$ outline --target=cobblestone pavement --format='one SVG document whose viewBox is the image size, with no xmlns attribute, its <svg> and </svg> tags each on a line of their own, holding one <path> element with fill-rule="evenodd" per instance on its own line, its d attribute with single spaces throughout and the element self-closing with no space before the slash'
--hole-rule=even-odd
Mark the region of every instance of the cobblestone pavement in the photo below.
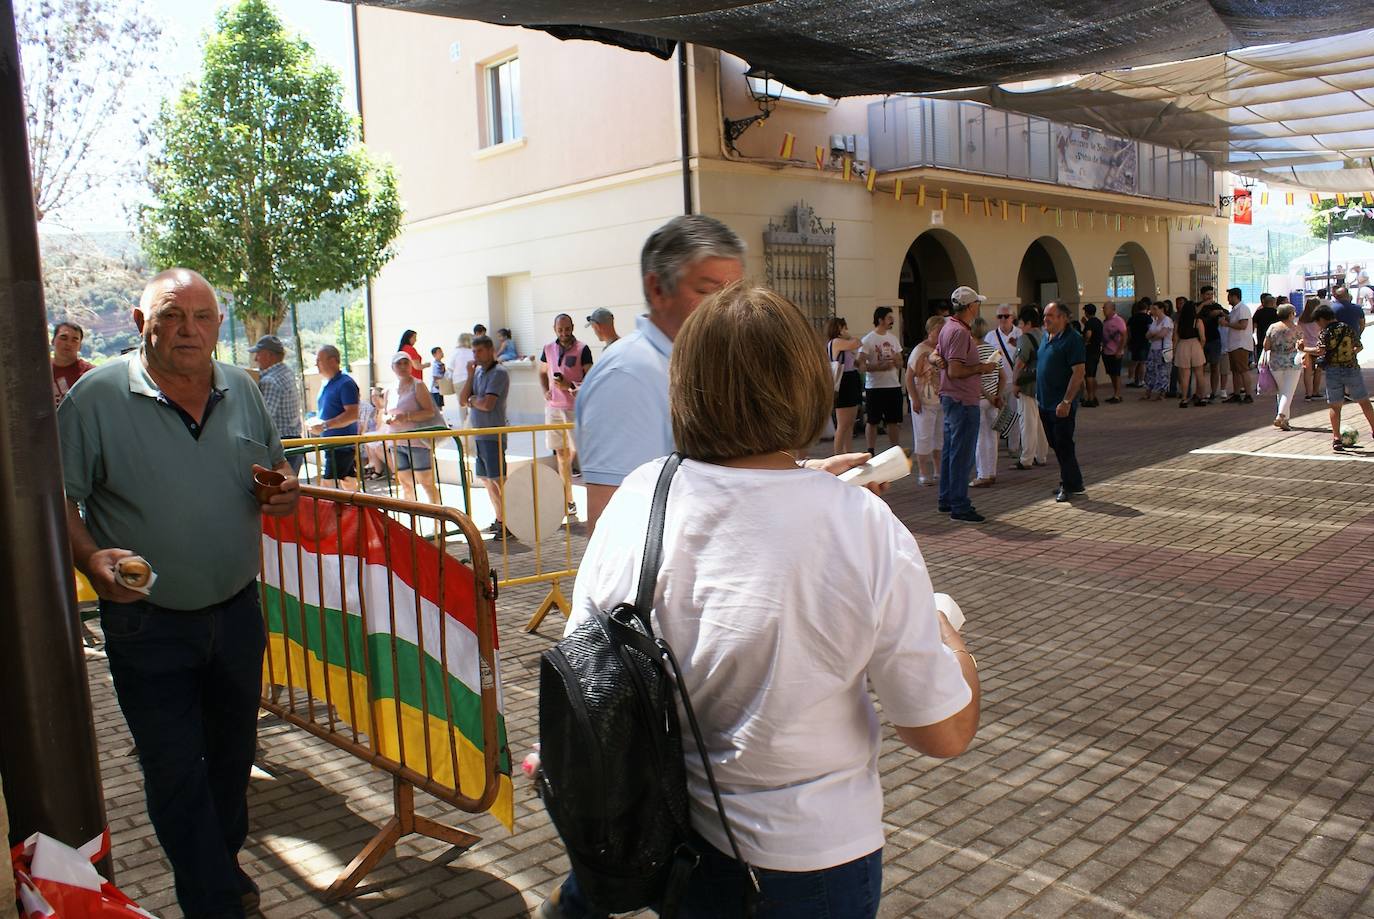
<svg viewBox="0 0 1374 919">
<path fill-rule="evenodd" d="M 1333 457 L 1322 404 L 1303 404 L 1290 434 L 1269 427 L 1271 401 L 1250 406 L 1218 405 L 1202 409 L 1135 402 L 1081 412 L 1079 441 L 1089 496 L 1066 506 L 1051 501 L 1055 466 L 1018 473 L 1005 458 L 995 488 L 973 492 L 987 525 L 954 524 L 934 511 L 935 491 L 904 480 L 888 498 L 919 539 L 938 588 L 956 595 L 968 616 L 967 637 L 982 666 L 985 716 L 977 739 L 966 755 L 942 762 L 916 755 L 887 733 L 880 763 L 887 805 L 883 916 L 1374 917 L 1374 571 L 1374 448 L 1362 457 Z M 390 780 L 299 730 L 264 716 L 245 865 L 262 885 L 266 916 L 524 917 L 552 888 L 568 867 L 555 834 L 523 779 L 517 779 L 517 832 L 509 835 L 490 817 L 468 818 L 428 801 L 422 813 L 479 832 L 485 839 L 463 854 L 417 836 L 406 839 L 350 901 L 326 906 L 321 893 L 391 812 Z M 149 910 L 178 917 L 167 869 L 144 814 L 140 779 L 102 657 L 93 652 L 89 663 L 119 882 Z M 529 587 L 504 594 L 500 611 L 507 710 L 513 755 L 522 758 L 535 738 L 538 655 L 562 629 L 555 614 L 534 637 L 517 631 L 543 594 Z"/>
</svg>

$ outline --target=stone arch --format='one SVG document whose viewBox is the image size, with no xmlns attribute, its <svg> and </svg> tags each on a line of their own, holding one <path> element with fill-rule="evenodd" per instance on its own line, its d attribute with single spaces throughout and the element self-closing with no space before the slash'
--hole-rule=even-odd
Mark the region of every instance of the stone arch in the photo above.
<svg viewBox="0 0 1374 919">
<path fill-rule="evenodd" d="M 1051 236 L 1041 236 L 1031 243 L 1023 255 L 1017 275 L 1017 295 L 1022 304 L 1037 303 L 1041 305 L 1048 299 L 1057 299 L 1067 304 L 1076 306 L 1080 299 L 1077 275 L 1070 254 L 1062 242 Z M 1044 285 L 1054 285 L 1053 297 L 1045 296 L 1050 290 Z"/>
<path fill-rule="evenodd" d="M 914 347 L 924 335 L 925 322 L 938 303 L 948 304 L 949 295 L 957 286 L 966 285 L 977 289 L 977 279 L 972 258 L 963 242 L 953 233 L 944 228 L 933 228 L 923 232 L 914 239 L 903 258 L 898 283 L 898 295 L 902 301 L 902 335 L 904 348 Z"/>
<path fill-rule="evenodd" d="M 1108 299 L 1138 300 L 1145 295 L 1155 300 L 1157 294 L 1157 286 L 1152 264 L 1146 250 L 1137 242 L 1127 241 L 1117 249 L 1108 268 L 1107 289 Z M 1130 281 L 1129 286 L 1123 283 L 1128 277 Z"/>
</svg>

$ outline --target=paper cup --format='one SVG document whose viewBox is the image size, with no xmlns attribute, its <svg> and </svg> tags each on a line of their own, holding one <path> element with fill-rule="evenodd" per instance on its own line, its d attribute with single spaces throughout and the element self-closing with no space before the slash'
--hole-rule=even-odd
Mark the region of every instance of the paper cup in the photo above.
<svg viewBox="0 0 1374 919">
<path fill-rule="evenodd" d="M 254 472 L 254 485 L 253 492 L 259 504 L 268 504 L 273 496 L 280 493 L 286 477 L 281 473 L 271 470 L 257 468 Z"/>
</svg>

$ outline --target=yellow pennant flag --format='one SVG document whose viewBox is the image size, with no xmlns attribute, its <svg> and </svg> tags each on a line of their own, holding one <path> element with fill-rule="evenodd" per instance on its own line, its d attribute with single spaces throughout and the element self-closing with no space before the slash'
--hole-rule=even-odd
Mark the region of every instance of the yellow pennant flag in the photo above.
<svg viewBox="0 0 1374 919">
<path fill-rule="evenodd" d="M 902 179 L 899 178 L 895 180 L 894 191 L 894 197 L 895 201 L 900 202 L 902 195 Z"/>
<path fill-rule="evenodd" d="M 1048 205 L 1041 205 L 1040 210 L 1042 214 L 1047 214 L 1050 209 Z"/>
<path fill-rule="evenodd" d="M 1025 224 L 1027 217 L 1027 210 L 1028 206 L 1024 201 L 1020 206 L 1020 217 L 1021 223 Z"/>
<path fill-rule="evenodd" d="M 946 189 L 941 189 L 941 210 L 947 209 L 948 193 Z"/>
<path fill-rule="evenodd" d="M 1119 233 L 1121 230 L 1121 226 L 1122 222 L 1120 213 L 1115 216 L 1115 230 Z"/>
<path fill-rule="evenodd" d="M 1335 196 L 1337 205 L 1341 206 L 1345 206 L 1347 203 L 1347 199 L 1345 193 L 1337 193 Z"/>
<path fill-rule="evenodd" d="M 1310 201 L 1312 205 L 1320 205 L 1320 195 L 1315 192 L 1310 193 Z"/>
<path fill-rule="evenodd" d="M 795 135 L 791 133 L 785 133 L 783 139 L 779 156 L 784 159 L 789 159 L 792 157 L 795 140 Z"/>
<path fill-rule="evenodd" d="M 825 155 L 825 151 L 823 147 L 818 144 L 815 148 L 815 156 L 816 168 L 821 171 L 824 167 Z"/>
<path fill-rule="evenodd" d="M 1062 208 L 1055 208 L 1056 220 L 1056 227 L 1063 227 L 1062 212 Z"/>
<path fill-rule="evenodd" d="M 926 187 L 922 184 L 918 185 L 917 204 L 920 206 L 925 206 L 926 202 Z"/>
<path fill-rule="evenodd" d="M 1144 232 L 1150 232 L 1150 222 L 1147 216 L 1142 220 Z"/>
<path fill-rule="evenodd" d="M 983 200 L 984 217 L 991 217 L 992 204 L 991 200 L 985 197 Z"/>
<path fill-rule="evenodd" d="M 966 216 L 969 214 L 969 193 L 965 192 L 962 194 L 963 204 L 963 212 Z"/>
<path fill-rule="evenodd" d="M 1295 201 L 1295 194 L 1291 192 L 1285 194 L 1285 204 L 1290 206 L 1294 205 Z"/>
<path fill-rule="evenodd" d="M 1262 192 L 1260 196 L 1260 204 L 1263 206 L 1268 205 L 1269 201 L 1269 192 Z"/>
<path fill-rule="evenodd" d="M 1374 205 L 1374 192 L 1366 191 L 1362 195 L 1364 204 L 1369 205 Z"/>
<path fill-rule="evenodd" d="M 870 167 L 867 173 L 866 182 L 866 190 L 871 193 L 874 191 L 876 178 L 876 170 Z"/>
<path fill-rule="evenodd" d="M 1009 217 L 1009 203 L 1005 198 L 1001 202 L 1001 216 L 1003 221 L 1006 222 Z"/>
<path fill-rule="evenodd" d="M 1155 228 L 1156 232 L 1162 232 L 1160 222 L 1160 217 L 1156 215 L 1155 222 Z"/>
<path fill-rule="evenodd" d="M 1089 215 L 1089 230 L 1095 229 L 1095 212 L 1090 210 Z"/>
<path fill-rule="evenodd" d="M 844 157 L 842 163 L 842 170 L 843 180 L 847 182 L 851 179 L 852 169 L 852 160 L 848 157 Z"/>
</svg>

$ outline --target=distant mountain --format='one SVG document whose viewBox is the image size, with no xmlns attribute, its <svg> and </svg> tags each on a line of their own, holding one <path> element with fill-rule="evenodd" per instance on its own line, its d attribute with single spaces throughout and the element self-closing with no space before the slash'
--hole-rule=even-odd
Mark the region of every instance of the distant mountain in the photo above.
<svg viewBox="0 0 1374 919">
<path fill-rule="evenodd" d="M 80 234 L 54 231 L 39 233 L 43 260 L 45 301 L 50 322 L 62 318 L 71 318 L 87 330 L 83 354 L 97 364 L 139 344 L 130 314 L 152 272 L 134 234 L 113 232 Z M 341 313 L 362 300 L 361 290 L 328 293 L 297 307 L 303 346 L 311 353 L 323 343 L 340 343 Z M 248 363 L 247 346 L 241 324 L 227 318 L 221 329 L 222 357 L 229 360 L 232 342 L 234 363 Z M 289 318 L 279 333 L 288 348 L 290 363 L 294 363 Z M 353 351 L 362 352 L 364 346 L 355 337 Z"/>
</svg>

